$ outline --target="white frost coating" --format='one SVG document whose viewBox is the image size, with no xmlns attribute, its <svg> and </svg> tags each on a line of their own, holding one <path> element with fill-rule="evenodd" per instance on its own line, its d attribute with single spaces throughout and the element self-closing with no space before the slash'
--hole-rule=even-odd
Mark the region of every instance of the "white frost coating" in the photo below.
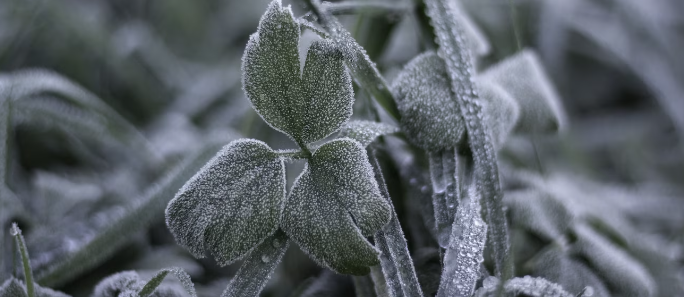
<svg viewBox="0 0 684 297">
<path fill-rule="evenodd" d="M 461 0 L 455 0 L 446 3 L 451 6 L 455 16 L 460 20 L 463 26 L 464 32 L 471 51 L 478 56 L 483 56 L 488 54 L 491 50 L 491 46 L 484 33 L 470 17 L 461 4 Z"/>
<path fill-rule="evenodd" d="M 401 116 L 401 126 L 407 137 L 412 143 L 428 151 L 438 151 L 443 149 L 456 147 L 463 137 L 465 130 L 465 124 L 460 113 L 459 101 L 452 91 L 443 60 L 434 52 L 427 52 L 412 59 L 393 82 L 392 87 Z"/>
<path fill-rule="evenodd" d="M 139 293 L 146 284 L 135 271 L 124 271 L 112 275 L 102 280 L 95 288 L 92 297 L 139 297 Z M 163 286 L 156 288 L 156 290 L 148 297 L 185 297 L 186 295 L 173 289 L 172 287 Z"/>
<path fill-rule="evenodd" d="M 515 127 L 517 131 L 528 133 L 553 133 L 563 130 L 566 124 L 566 118 L 562 106 L 561 100 L 535 52 L 531 50 L 525 50 L 494 65 L 481 74 L 482 78 L 498 85 L 520 104 L 520 120 Z"/>
<path fill-rule="evenodd" d="M 508 206 L 512 221 L 524 227 L 542 238 L 552 241 L 557 240 L 565 236 L 568 231 L 575 217 L 566 207 L 565 205 L 556 199 L 550 194 L 537 190 L 521 190 L 507 192 L 504 198 L 505 204 Z"/>
<path fill-rule="evenodd" d="M 252 251 L 246 259 L 221 296 L 222 297 L 257 297 L 270 278 L 273 272 L 281 260 L 289 245 L 289 241 L 283 230 L 278 230 L 274 235 L 268 238 Z"/>
<path fill-rule="evenodd" d="M 267 237 L 275 232 L 281 215 L 285 198 L 285 170 L 283 160 L 263 142 L 249 139 L 235 140 L 227 145 L 178 191 L 175 197 L 169 204 L 166 210 L 166 223 L 178 243 L 186 248 L 196 257 L 203 257 L 206 249 L 212 253 L 220 265 L 226 265 L 244 256 Z"/>
<path fill-rule="evenodd" d="M 574 228 L 578 238 L 576 245 L 576 252 L 584 255 L 602 277 L 613 287 L 617 296 L 655 296 L 657 292 L 656 283 L 644 266 L 626 252 L 616 246 L 586 225 L 582 224 L 577 224 Z"/>
<path fill-rule="evenodd" d="M 372 235 L 389 221 L 391 208 L 381 195 L 370 164 L 363 147 L 354 140 L 343 138 L 328 142 L 315 151 L 304 171 L 295 182 L 288 198 L 282 222 L 282 228 L 293 240 L 319 264 L 339 273 L 361 275 L 369 273 L 370 267 L 379 264 L 378 252 L 364 237 Z"/>
<path fill-rule="evenodd" d="M 358 141 L 363 147 L 367 147 L 371 143 L 378 137 L 384 135 L 395 133 L 399 131 L 399 128 L 385 123 L 360 120 L 355 120 L 347 123 L 339 132 L 340 137 L 347 137 Z"/>
<path fill-rule="evenodd" d="M 567 292 L 559 285 L 551 282 L 543 278 L 539 277 L 523 276 L 525 277 L 511 279 L 504 284 L 503 289 L 507 296 L 516 296 L 521 295 L 533 297 L 575 297 L 576 295 Z M 498 285 L 499 283 L 498 279 L 490 277 L 484 281 L 488 283 L 479 289 L 478 289 L 474 296 L 479 297 L 492 297 L 497 296 Z"/>
<path fill-rule="evenodd" d="M 484 221 L 480 218 L 480 200 L 479 195 L 473 185 L 468 191 L 469 198 L 468 202 L 459 207 L 452 228 L 451 238 L 444 259 L 444 267 L 437 296 L 442 297 L 463 296 L 468 297 L 472 295 L 474 291 L 476 282 L 480 275 L 480 266 L 483 261 L 483 256 L 487 234 L 487 226 Z"/>
<path fill-rule="evenodd" d="M 298 51 L 300 24 L 295 20 L 289 7 L 283 8 L 279 0 L 274 0 L 260 21 L 257 33 L 251 35 L 242 59 L 243 87 L 255 110 L 267 123 L 277 130 L 289 135 L 301 146 L 323 139 L 336 131 L 348 120 L 352 113 L 353 97 L 351 79 L 344 66 L 342 53 L 331 41 L 323 40 L 314 41 L 309 49 L 303 71 L 300 71 L 300 63 Z"/>
<path fill-rule="evenodd" d="M 466 128 L 475 166 L 475 180 L 486 206 L 486 220 L 489 226 L 489 233 L 488 240 L 493 251 L 496 275 L 505 279 L 513 275 L 513 264 L 509 260 L 509 247 L 508 228 L 502 201 L 502 193 L 499 176 L 496 154 L 486 122 L 490 120 L 484 112 L 475 84 L 474 71 L 471 55 L 465 40 L 462 26 L 456 17 L 453 7 L 444 0 L 426 0 L 427 13 L 436 32 L 436 40 L 440 47 L 438 53 L 445 62 L 448 75 L 450 79 L 451 89 L 459 101 L 460 112 L 466 124 Z"/>
<path fill-rule="evenodd" d="M 178 279 L 182 287 L 183 287 L 190 297 L 197 297 L 193 284 L 189 275 L 182 269 L 178 267 L 173 267 L 160 270 L 157 274 L 150 279 L 138 293 L 141 297 L 154 296 L 158 289 L 160 292 L 164 292 L 165 288 L 159 288 L 159 286 L 167 275 L 171 273 Z M 161 296 L 166 297 L 166 295 Z"/>
<path fill-rule="evenodd" d="M 484 112 L 489 120 L 487 124 L 489 128 L 494 147 L 498 150 L 500 150 L 513 130 L 520 117 L 520 105 L 506 92 L 501 87 L 486 80 L 480 80 L 480 91 Z"/>
<path fill-rule="evenodd" d="M 24 282 L 13 277 L 11 277 L 4 282 L 0 288 L 0 297 L 28 297 L 28 294 L 26 292 L 26 287 Z M 36 297 L 70 297 L 70 296 L 58 291 L 53 290 L 48 288 L 44 288 L 36 285 L 35 288 L 36 289 L 35 294 Z"/>
</svg>

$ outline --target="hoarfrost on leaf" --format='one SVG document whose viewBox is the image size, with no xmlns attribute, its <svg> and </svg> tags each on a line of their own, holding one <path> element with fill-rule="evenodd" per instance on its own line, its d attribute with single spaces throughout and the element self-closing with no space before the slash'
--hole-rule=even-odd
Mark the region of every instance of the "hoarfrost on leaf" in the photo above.
<svg viewBox="0 0 684 297">
<path fill-rule="evenodd" d="M 347 137 L 358 141 L 363 147 L 367 147 L 371 143 L 378 137 L 381 136 L 398 132 L 400 130 L 396 127 L 385 123 L 360 120 L 355 120 L 347 123 L 340 131 L 340 137 Z"/>
<path fill-rule="evenodd" d="M 463 137 L 465 130 L 465 124 L 461 115 L 457 100 L 452 91 L 444 62 L 435 52 L 426 52 L 413 59 L 396 78 L 392 86 L 401 116 L 401 128 L 406 134 L 408 139 L 414 144 L 428 151 L 437 151 L 442 149 L 456 147 Z"/>
<path fill-rule="evenodd" d="M 6 280 L 0 287 L 0 297 L 28 297 L 26 287 L 24 282 L 13 277 Z M 35 286 L 36 291 L 35 292 L 35 297 L 70 297 L 70 296 L 58 291 L 53 290 L 48 288 L 44 288 L 39 286 Z"/>
<path fill-rule="evenodd" d="M 365 150 L 358 142 L 345 138 L 328 142 L 315 151 L 304 171 L 295 182 L 288 198 L 283 217 L 282 228 L 292 239 L 318 263 L 339 273 L 361 275 L 370 273 L 370 266 L 379 265 L 378 252 L 364 237 L 372 235 L 389 221 L 391 208 L 381 195 Z"/>
<path fill-rule="evenodd" d="M 254 108 L 267 123 L 277 130 L 289 135 L 301 146 L 324 138 L 336 131 L 348 120 L 352 113 L 353 95 L 351 79 L 344 66 L 342 53 L 333 42 L 326 40 L 316 40 L 309 48 L 303 72 L 300 71 L 300 63 L 298 49 L 300 26 L 293 16 L 290 7 L 283 8 L 279 0 L 274 0 L 260 21 L 258 32 L 251 36 L 244 53 L 242 68 L 244 89 Z"/>
<path fill-rule="evenodd" d="M 566 121 L 560 98 L 552 83 L 535 52 L 531 50 L 525 50 L 515 55 L 509 57 L 489 68 L 481 74 L 481 78 L 498 85 L 520 104 L 520 118 L 516 127 L 517 131 L 528 133 L 552 133 L 563 129 Z"/>
<path fill-rule="evenodd" d="M 169 204 L 166 210 L 166 219 L 167 225 L 178 243 L 186 248 L 196 257 L 203 258 L 205 250 L 210 250 L 220 265 L 226 265 L 244 256 L 257 245 L 276 231 L 281 215 L 285 198 L 285 170 L 283 160 L 263 142 L 249 139 L 241 139 L 229 143 L 193 177 L 184 185 Z"/>
<path fill-rule="evenodd" d="M 513 130 L 520 117 L 520 106 L 514 99 L 499 86 L 486 80 L 481 80 L 479 86 L 484 112 L 488 119 L 487 123 L 491 136 L 494 147 L 498 150 L 502 147 L 506 140 Z"/>
</svg>

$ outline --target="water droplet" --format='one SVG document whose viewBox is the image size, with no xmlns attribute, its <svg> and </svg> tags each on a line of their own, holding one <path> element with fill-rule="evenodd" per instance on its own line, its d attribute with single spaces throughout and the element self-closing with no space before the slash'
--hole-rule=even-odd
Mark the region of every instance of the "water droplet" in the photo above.
<svg viewBox="0 0 684 297">
<path fill-rule="evenodd" d="M 21 232 L 21 231 L 16 223 L 13 223 L 10 229 L 10 233 L 12 236 L 16 236 L 22 233 Z"/>
<path fill-rule="evenodd" d="M 270 261 L 270 257 L 267 255 L 262 255 L 261 258 L 262 262 L 267 263 Z"/>
</svg>

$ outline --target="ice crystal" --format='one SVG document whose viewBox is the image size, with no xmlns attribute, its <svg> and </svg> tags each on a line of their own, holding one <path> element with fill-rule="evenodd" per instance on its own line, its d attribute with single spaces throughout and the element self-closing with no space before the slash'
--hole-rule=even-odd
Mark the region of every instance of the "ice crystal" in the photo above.
<svg viewBox="0 0 684 297">
<path fill-rule="evenodd" d="M 323 40 L 314 41 L 309 48 L 303 72 L 301 74 L 298 50 L 300 28 L 289 7 L 283 8 L 277 0 L 272 2 L 260 22 L 257 33 L 251 35 L 244 53 L 242 69 L 243 73 L 243 87 L 255 109 L 267 123 L 277 130 L 290 135 L 298 144 L 303 145 L 322 139 L 336 131 L 348 120 L 352 113 L 353 95 L 351 79 L 344 66 L 342 53 L 331 41 Z"/>
<path fill-rule="evenodd" d="M 528 133 L 544 133 L 557 132 L 565 126 L 565 118 L 559 97 L 535 52 L 531 50 L 525 50 L 500 62 L 489 68 L 481 74 L 483 78 L 497 84 L 520 104 L 520 120 L 517 124 L 516 130 Z"/>
<path fill-rule="evenodd" d="M 377 256 L 379 252 L 364 237 L 372 235 L 390 220 L 390 207 L 380 194 L 378 185 L 373 176 L 373 172 L 363 147 L 354 140 L 343 138 L 325 144 L 315 151 L 303 173 L 298 177 L 289 195 L 282 222 L 282 228 L 292 239 L 318 263 L 340 273 L 351 274 L 367 274 L 372 266 L 379 264 Z"/>
<path fill-rule="evenodd" d="M 461 115 L 457 100 L 452 91 L 444 62 L 435 52 L 427 52 L 413 59 L 404 69 L 395 80 L 392 85 L 401 117 L 401 126 L 407 137 L 412 143 L 428 151 L 437 151 L 442 149 L 456 147 L 463 137 L 465 130 L 465 124 Z"/>
<path fill-rule="evenodd" d="M 397 127 L 384 123 L 361 120 L 355 120 L 347 123 L 340 131 L 340 137 L 347 137 L 356 140 L 364 147 L 368 146 L 371 143 L 378 137 L 384 135 L 395 133 L 399 131 Z"/>
<path fill-rule="evenodd" d="M 285 179 L 284 164 L 277 154 L 264 143 L 256 140 L 243 139 L 232 142 L 226 146 L 191 179 L 184 185 L 169 204 L 166 210 L 167 225 L 180 245 L 185 246 L 195 257 L 203 257 L 205 249 L 210 251 L 221 265 L 226 265 L 242 257 L 259 243 L 276 231 L 283 206 L 285 195 Z"/>
</svg>

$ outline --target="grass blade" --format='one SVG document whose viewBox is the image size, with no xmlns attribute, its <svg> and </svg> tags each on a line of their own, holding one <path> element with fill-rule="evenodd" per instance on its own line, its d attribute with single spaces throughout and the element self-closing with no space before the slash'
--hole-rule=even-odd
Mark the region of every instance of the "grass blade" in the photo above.
<svg viewBox="0 0 684 297">
<path fill-rule="evenodd" d="M 21 230 L 16 223 L 13 223 L 9 233 L 15 238 L 16 245 L 18 249 L 21 256 L 22 264 L 25 278 L 28 297 L 35 297 L 35 286 L 33 278 L 33 273 L 30 264 L 30 262 L 25 242 Z"/>
<path fill-rule="evenodd" d="M 245 260 L 237 273 L 231 281 L 226 289 L 220 297 L 243 297 L 258 296 L 282 258 L 289 245 L 289 241 L 285 233 L 279 229 L 274 235 L 264 240 L 264 242 L 257 246 Z"/>
<path fill-rule="evenodd" d="M 487 223 L 489 227 L 489 234 L 488 241 L 492 247 L 494 255 L 496 274 L 504 279 L 510 278 L 513 273 L 513 265 L 509 261 L 509 242 L 508 229 L 502 202 L 503 195 L 500 184 L 496 152 L 493 146 L 491 136 L 488 132 L 486 120 L 483 111 L 482 105 L 479 101 L 477 89 L 472 80 L 474 72 L 471 55 L 465 42 L 463 30 L 457 19 L 450 2 L 438 0 L 426 0 L 427 12 L 432 21 L 440 48 L 438 53 L 445 61 L 452 86 L 452 90 L 461 102 L 461 113 L 465 121 L 471 150 L 474 157 L 477 186 L 485 202 Z"/>
</svg>

